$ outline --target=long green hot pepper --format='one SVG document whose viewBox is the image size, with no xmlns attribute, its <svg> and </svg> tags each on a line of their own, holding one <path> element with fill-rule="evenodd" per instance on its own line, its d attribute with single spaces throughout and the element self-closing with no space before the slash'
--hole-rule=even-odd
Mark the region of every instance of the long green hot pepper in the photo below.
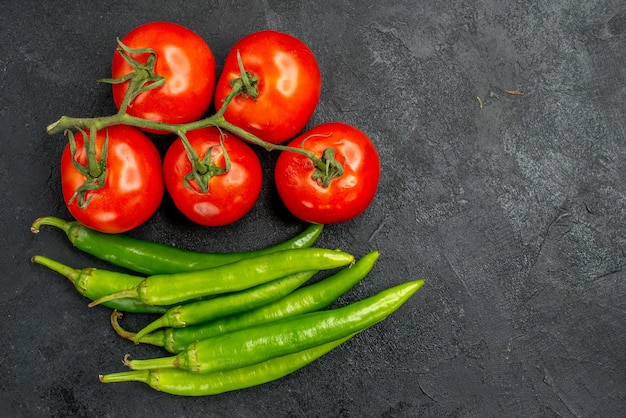
<svg viewBox="0 0 626 418">
<path fill-rule="evenodd" d="M 147 275 L 163 274 L 202 270 L 230 263 L 241 260 L 288 249 L 304 248 L 312 246 L 323 230 L 323 224 L 312 224 L 299 234 L 281 243 L 262 249 L 245 252 L 215 253 L 209 252 L 196 252 L 174 247 L 159 243 L 142 240 L 123 234 L 106 234 L 91 229 L 75 221 L 68 221 L 54 217 L 48 216 L 39 218 L 32 223 L 31 232 L 38 233 L 42 225 L 52 226 L 60 229 L 65 232 L 70 242 L 77 248 L 100 259 L 135 272 Z"/>
<path fill-rule="evenodd" d="M 415 280 L 390 288 L 370 297 L 341 308 L 305 314 L 263 325 L 253 327 L 192 343 L 182 353 L 169 357 L 140 360 L 124 360 L 129 369 L 138 370 L 160 368 L 180 368 L 196 373 L 205 373 L 240 368 L 337 340 L 359 332 L 381 321 L 397 309 L 423 285 L 423 280 Z"/>
<path fill-rule="evenodd" d="M 351 336 L 301 351 L 272 359 L 256 364 L 240 368 L 204 374 L 191 373 L 185 370 L 172 368 L 120 372 L 99 376 L 100 380 L 105 383 L 134 381 L 146 383 L 155 390 L 175 395 L 186 396 L 207 396 L 247 388 L 274 381 L 300 369 L 329 352 L 350 338 Z"/>
<path fill-rule="evenodd" d="M 304 271 L 319 270 L 326 270 L 344 266 L 353 262 L 355 257 L 347 253 L 339 251 L 319 248 L 302 248 L 285 250 L 238 261 L 230 264 L 199 271 L 149 276 L 138 285 L 131 289 L 109 295 L 92 302 L 90 306 L 120 298 L 135 298 L 148 305 L 172 305 L 207 296 L 243 290 L 264 283 L 292 274 Z"/>
</svg>

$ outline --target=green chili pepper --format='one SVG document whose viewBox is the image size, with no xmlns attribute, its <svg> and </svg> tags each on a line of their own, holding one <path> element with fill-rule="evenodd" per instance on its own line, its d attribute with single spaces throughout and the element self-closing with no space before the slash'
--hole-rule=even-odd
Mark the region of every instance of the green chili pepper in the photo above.
<svg viewBox="0 0 626 418">
<path fill-rule="evenodd" d="M 68 278 L 80 294 L 92 300 L 95 300 L 106 295 L 117 292 L 137 286 L 145 278 L 132 275 L 120 273 L 115 273 L 113 278 L 111 272 L 94 268 L 76 269 L 68 266 L 44 256 L 37 255 L 32 258 L 33 262 L 44 266 Z M 150 306 L 132 298 L 123 298 L 104 303 L 104 306 L 124 312 L 139 313 L 165 313 L 168 308 L 160 306 Z"/>
<path fill-rule="evenodd" d="M 121 315 L 114 311 L 111 318 L 112 326 L 119 335 L 130 340 L 164 347 L 168 352 L 177 353 L 183 351 L 190 343 L 241 329 L 263 324 L 305 313 L 321 310 L 327 307 L 365 277 L 371 271 L 380 255 L 379 251 L 373 251 L 359 259 L 355 264 L 317 282 L 296 290 L 283 298 L 267 305 L 239 314 L 215 320 L 204 324 L 182 328 L 169 328 L 151 333 L 137 339 L 135 333 L 128 332 L 119 326 L 118 320 Z"/>
<path fill-rule="evenodd" d="M 196 373 L 206 373 L 243 367 L 299 351 L 349 336 L 381 321 L 397 309 L 423 285 L 423 280 L 416 280 L 390 288 L 370 297 L 341 308 L 304 314 L 290 318 L 233 332 L 193 343 L 180 353 L 169 357 L 140 360 L 125 360 L 125 364 L 131 369 L 136 370 L 177 367 Z"/>
<path fill-rule="evenodd" d="M 41 217 L 32 224 L 31 229 L 34 233 L 38 233 L 42 225 L 54 226 L 64 231 L 71 243 L 77 248 L 100 259 L 135 272 L 150 275 L 202 270 L 269 253 L 290 249 L 310 247 L 322 232 L 323 224 L 311 224 L 302 232 L 296 236 L 279 244 L 255 251 L 223 253 L 212 253 L 196 252 L 165 245 L 160 243 L 141 240 L 124 234 L 106 234 L 91 229 L 75 221 L 67 221 L 54 217 Z"/>
<path fill-rule="evenodd" d="M 146 383 L 155 390 L 175 395 L 188 396 L 201 396 L 212 395 L 252 387 L 279 379 L 302 368 L 327 353 L 353 336 L 344 338 L 284 356 L 273 358 L 264 362 L 240 368 L 204 374 L 191 373 L 181 369 L 172 368 L 130 371 L 114 373 L 99 376 L 100 380 L 105 383 L 134 381 Z"/>
<path fill-rule="evenodd" d="M 318 248 L 303 248 L 299 249 L 290 249 L 238 261 L 233 263 L 204 270 L 163 275 L 155 275 L 147 277 L 138 285 L 133 288 L 109 295 L 92 302 L 89 306 L 94 306 L 100 303 L 127 297 L 135 298 L 148 305 L 172 305 L 203 297 L 242 290 L 298 272 L 316 270 L 325 270 L 343 266 L 351 263 L 355 260 L 352 255 L 340 251 Z"/>
<path fill-rule="evenodd" d="M 230 293 L 207 300 L 200 300 L 171 308 L 159 318 L 146 326 L 136 334 L 133 340 L 137 342 L 145 335 L 159 328 L 168 327 L 182 328 L 191 325 L 197 324 L 251 310 L 282 298 L 293 291 L 315 275 L 316 271 L 299 272 L 280 279 L 265 283 L 237 292 Z"/>
</svg>

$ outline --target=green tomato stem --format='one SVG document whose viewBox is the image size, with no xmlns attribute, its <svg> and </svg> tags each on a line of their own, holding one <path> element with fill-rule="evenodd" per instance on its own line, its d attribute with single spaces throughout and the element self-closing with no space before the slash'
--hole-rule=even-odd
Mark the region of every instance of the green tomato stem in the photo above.
<svg viewBox="0 0 626 418">
<path fill-rule="evenodd" d="M 127 47 L 117 38 L 118 46 L 117 51 L 131 67 L 133 71 L 121 77 L 114 79 L 109 78 L 97 81 L 112 84 L 117 84 L 129 81 L 128 89 L 120 105 L 119 113 L 125 113 L 129 105 L 137 96 L 146 91 L 162 86 L 165 82 L 165 78 L 157 74 L 155 70 L 156 60 L 156 52 L 151 48 L 140 48 L 136 49 Z M 149 54 L 145 64 L 132 57 L 133 54 L 141 55 L 145 54 Z"/>
<path fill-rule="evenodd" d="M 90 177 L 96 178 L 100 176 L 103 172 L 105 168 L 100 163 L 97 158 L 96 140 L 97 132 L 98 131 L 91 129 L 88 136 L 84 135 L 84 141 L 86 142 L 87 158 L 87 166 L 88 172 Z M 103 154 L 101 158 L 103 158 L 107 155 Z"/>
</svg>

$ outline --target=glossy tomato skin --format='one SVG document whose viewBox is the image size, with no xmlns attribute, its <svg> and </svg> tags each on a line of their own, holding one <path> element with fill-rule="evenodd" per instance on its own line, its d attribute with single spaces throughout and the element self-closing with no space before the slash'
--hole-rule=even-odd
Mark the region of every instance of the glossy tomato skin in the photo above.
<svg viewBox="0 0 626 418">
<path fill-rule="evenodd" d="M 63 197 L 69 211 L 76 220 L 93 229 L 107 233 L 121 233 L 135 228 L 145 222 L 157 209 L 162 199 L 164 192 L 161 157 L 157 149 L 147 136 L 136 128 L 121 125 L 117 125 L 98 131 L 96 142 L 97 158 L 101 158 L 102 146 L 108 131 L 108 149 L 106 161 L 106 180 L 104 186 L 99 190 L 88 192 L 86 199 L 92 198 L 86 208 L 79 207 L 77 199 L 72 197 L 77 189 L 84 183 L 85 178 L 73 165 L 69 143 L 64 149 L 61 162 L 61 177 Z M 87 159 L 83 134 L 77 133 L 75 137 L 77 147 L 76 160 L 82 165 L 86 165 Z"/>
<path fill-rule="evenodd" d="M 262 179 L 262 169 L 258 156 L 250 146 L 233 136 L 212 127 L 189 131 L 185 136 L 202 161 L 209 147 L 213 147 L 211 152 L 214 164 L 222 168 L 226 168 L 223 150 L 220 146 L 220 135 L 223 135 L 223 144 L 232 164 L 226 174 L 211 177 L 208 186 L 208 192 L 202 193 L 193 179 L 189 182 L 195 190 L 190 190 L 185 184 L 183 180 L 191 170 L 191 165 L 180 138 L 173 142 L 164 158 L 164 180 L 168 191 L 178 209 L 189 219 L 196 223 L 207 226 L 220 226 L 232 223 L 241 218 L 252 209 L 261 191 Z"/>
<path fill-rule="evenodd" d="M 344 123 L 331 122 L 319 125 L 292 140 L 288 145 L 312 151 L 319 158 L 327 148 L 335 148 L 335 159 L 343 165 L 344 174 L 332 180 L 326 188 L 313 179 L 314 167 L 310 159 L 304 155 L 284 150 L 279 157 L 275 169 L 275 180 L 278 193 L 288 209 L 297 217 L 306 222 L 325 224 L 347 221 L 359 215 L 369 206 L 375 195 L 380 177 L 380 161 L 378 153 L 372 141 L 359 129 Z"/>
<path fill-rule="evenodd" d="M 256 100 L 239 96 L 230 103 L 224 115 L 226 120 L 268 142 L 276 144 L 292 138 L 302 131 L 311 117 L 318 103 L 321 92 L 321 74 L 314 54 L 302 41 L 290 35 L 275 31 L 266 30 L 254 33 L 243 38 L 234 45 L 226 58 L 223 70 L 218 79 L 215 92 L 215 108 L 220 109 L 224 99 L 231 91 L 230 81 L 241 76 L 237 58 L 237 51 L 239 51 L 245 69 L 258 78 L 258 95 Z"/>
<path fill-rule="evenodd" d="M 123 37 L 122 42 L 130 48 L 151 48 L 157 53 L 155 72 L 166 78 L 165 85 L 138 95 L 127 110 L 128 114 L 150 120 L 175 124 L 187 123 L 200 119 L 208 109 L 212 101 L 216 76 L 216 64 L 212 50 L 202 38 L 188 28 L 169 22 L 152 22 L 137 27 Z M 116 50 L 112 63 L 112 78 L 117 78 L 132 72 L 131 67 Z M 129 81 L 112 85 L 114 103 L 119 109 L 129 85 Z M 133 55 L 133 57 L 144 64 L 149 54 Z"/>
</svg>

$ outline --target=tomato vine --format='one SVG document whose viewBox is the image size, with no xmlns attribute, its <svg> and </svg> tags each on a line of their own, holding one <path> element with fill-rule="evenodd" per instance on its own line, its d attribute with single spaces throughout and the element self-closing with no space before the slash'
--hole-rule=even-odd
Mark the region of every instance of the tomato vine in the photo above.
<svg viewBox="0 0 626 418">
<path fill-rule="evenodd" d="M 215 114 L 200 120 L 183 124 L 174 124 L 149 120 L 130 115 L 126 111 L 127 106 L 121 107 L 117 113 L 109 116 L 84 118 L 64 116 L 47 127 L 47 133 L 51 135 L 73 129 L 98 130 L 115 125 L 126 125 L 144 129 L 167 132 L 178 135 L 185 144 L 187 149 L 191 147 L 185 137 L 185 133 L 194 130 L 213 126 L 230 132 L 248 142 L 259 146 L 269 151 L 285 151 L 299 153 L 311 160 L 316 169 L 314 177 L 319 184 L 327 187 L 334 178 L 341 175 L 343 171 L 342 166 L 334 157 L 335 151 L 331 148 L 327 149 L 320 158 L 312 152 L 302 148 L 270 143 L 247 131 L 228 122 L 223 116 L 224 112 L 233 99 L 239 95 L 254 97 L 254 86 L 257 81 L 248 74 L 242 66 L 241 71 L 242 77 L 233 80 L 231 91 Z M 124 103 L 131 103 L 136 96 L 158 83 L 153 76 L 145 76 L 149 69 L 142 67 L 136 67 L 137 75 L 126 78 L 133 80 L 133 88 L 129 88 Z M 189 158 L 194 168 L 203 167 L 196 156 L 189 154 Z M 122 52 L 128 52 L 128 48 L 122 48 Z"/>
</svg>

